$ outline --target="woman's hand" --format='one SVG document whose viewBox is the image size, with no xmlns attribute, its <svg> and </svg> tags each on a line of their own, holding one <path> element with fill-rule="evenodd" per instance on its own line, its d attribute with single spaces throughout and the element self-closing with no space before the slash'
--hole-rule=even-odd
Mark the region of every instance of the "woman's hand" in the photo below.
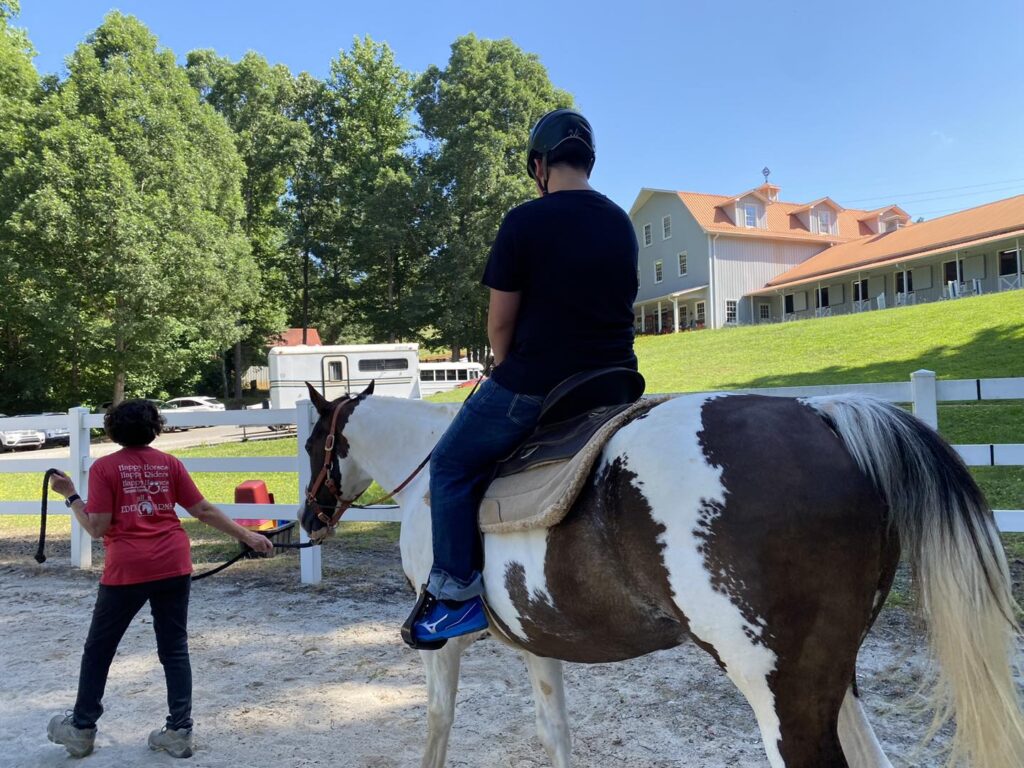
<svg viewBox="0 0 1024 768">
<path fill-rule="evenodd" d="M 257 532 L 247 531 L 247 535 L 243 538 L 243 543 L 252 549 L 262 554 L 270 554 L 273 550 L 273 545 L 269 538 Z"/>
<path fill-rule="evenodd" d="M 62 472 L 58 471 L 50 476 L 50 487 L 56 492 L 67 498 L 76 493 L 74 484 L 70 477 Z"/>
</svg>

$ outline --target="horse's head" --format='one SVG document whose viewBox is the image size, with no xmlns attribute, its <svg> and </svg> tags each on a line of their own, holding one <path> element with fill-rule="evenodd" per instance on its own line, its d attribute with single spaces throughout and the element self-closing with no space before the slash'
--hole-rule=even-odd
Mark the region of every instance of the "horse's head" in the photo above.
<svg viewBox="0 0 1024 768">
<path fill-rule="evenodd" d="M 351 456 L 349 443 L 345 435 L 345 428 L 356 406 L 374 391 L 372 381 L 365 391 L 354 397 L 347 395 L 330 402 L 307 382 L 311 400 L 319 416 L 305 447 L 310 459 L 311 477 L 300 518 L 301 526 L 314 541 L 321 541 L 331 533 L 344 512 L 370 485 L 372 480 Z"/>
</svg>

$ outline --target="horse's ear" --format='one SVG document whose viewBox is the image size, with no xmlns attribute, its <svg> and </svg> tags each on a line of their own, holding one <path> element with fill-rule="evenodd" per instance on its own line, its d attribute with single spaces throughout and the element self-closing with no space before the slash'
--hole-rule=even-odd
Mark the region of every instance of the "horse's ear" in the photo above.
<svg viewBox="0 0 1024 768">
<path fill-rule="evenodd" d="M 330 403 L 308 380 L 306 383 L 310 397 L 310 399 L 317 411 L 322 414 L 328 412 L 330 409 Z"/>
<path fill-rule="evenodd" d="M 371 380 L 369 384 L 364 391 L 360 395 L 360 399 L 367 396 L 373 394 L 374 389 L 375 385 L 375 380 Z"/>
</svg>

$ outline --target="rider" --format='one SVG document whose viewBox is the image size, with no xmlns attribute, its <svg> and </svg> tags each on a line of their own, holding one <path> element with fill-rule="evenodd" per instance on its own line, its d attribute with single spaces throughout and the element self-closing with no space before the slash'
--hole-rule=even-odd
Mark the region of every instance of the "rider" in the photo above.
<svg viewBox="0 0 1024 768">
<path fill-rule="evenodd" d="M 588 180 L 596 158 L 591 125 L 579 112 L 561 108 L 544 115 L 530 132 L 526 171 L 535 182 L 540 197 L 515 208 L 505 216 L 491 250 L 481 282 L 490 289 L 488 337 L 496 365 L 492 375 L 466 403 L 433 451 L 430 466 L 430 491 L 434 564 L 426 587 L 407 623 L 412 647 L 439 647 L 449 638 L 485 629 L 488 622 L 483 610 L 482 555 L 477 525 L 478 506 L 495 464 L 533 432 L 545 396 L 561 381 L 581 371 L 617 366 L 637 369 L 633 346 L 634 302 L 638 287 L 638 244 L 630 218 L 621 208 L 591 187 Z"/>
</svg>

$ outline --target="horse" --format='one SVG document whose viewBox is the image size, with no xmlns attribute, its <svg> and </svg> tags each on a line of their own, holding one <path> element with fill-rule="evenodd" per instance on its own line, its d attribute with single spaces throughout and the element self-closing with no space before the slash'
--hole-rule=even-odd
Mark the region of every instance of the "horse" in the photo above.
<svg viewBox="0 0 1024 768">
<path fill-rule="evenodd" d="M 1010 666 L 1018 630 L 1007 565 L 991 510 L 959 456 L 933 430 L 893 404 L 861 396 L 789 398 L 734 394 L 682 395 L 658 404 L 614 434 L 564 521 L 549 529 L 485 536 L 483 574 L 492 635 L 522 651 L 534 693 L 538 734 L 554 768 L 570 768 L 571 741 L 560 662 L 607 662 L 630 659 L 691 640 L 708 653 L 750 703 L 771 768 L 891 768 L 859 700 L 855 680 L 856 653 L 886 600 L 902 553 L 910 563 L 937 670 L 927 689 L 936 712 L 935 728 L 955 716 L 950 761 L 963 759 L 976 768 L 1018 768 L 1024 764 L 1024 722 Z M 400 546 L 403 569 L 413 588 L 425 584 L 432 562 L 428 472 L 414 473 L 455 415 L 455 405 L 372 396 L 373 384 L 365 392 L 328 401 L 310 385 L 309 393 L 319 417 L 306 446 L 314 473 L 300 521 L 313 540 L 324 540 L 345 510 L 375 481 L 395 493 L 402 510 Z M 420 651 L 426 671 L 428 733 L 422 768 L 443 768 L 453 719 L 461 654 L 477 636 L 457 637 L 438 650 Z"/>
</svg>

